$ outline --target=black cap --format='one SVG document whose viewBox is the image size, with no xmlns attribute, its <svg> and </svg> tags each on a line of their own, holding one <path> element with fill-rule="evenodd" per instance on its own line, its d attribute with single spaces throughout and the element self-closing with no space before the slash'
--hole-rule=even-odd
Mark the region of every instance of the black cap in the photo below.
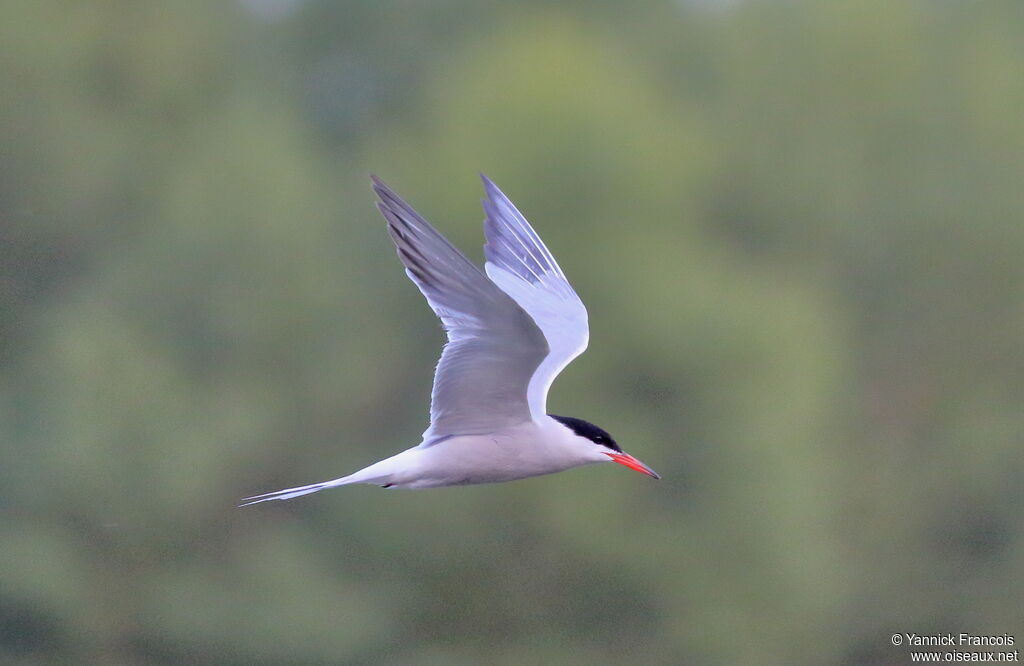
<svg viewBox="0 0 1024 666">
<path fill-rule="evenodd" d="M 621 449 L 609 433 L 601 428 L 582 419 L 548 414 L 552 418 L 558 421 L 572 430 L 578 436 L 585 438 L 614 451 L 621 452 Z"/>
</svg>

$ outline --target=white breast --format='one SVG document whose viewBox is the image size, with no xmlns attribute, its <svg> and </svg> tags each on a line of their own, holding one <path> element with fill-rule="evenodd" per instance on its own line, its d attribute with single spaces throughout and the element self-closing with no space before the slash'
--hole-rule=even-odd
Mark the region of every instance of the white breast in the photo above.
<svg viewBox="0 0 1024 666">
<path fill-rule="evenodd" d="M 426 447 L 418 447 L 402 453 L 404 469 L 396 471 L 390 482 L 394 488 L 420 488 L 500 482 L 559 472 L 582 465 L 607 461 L 594 444 L 576 436 L 571 430 L 546 415 L 540 422 L 530 421 L 486 435 L 454 436 Z"/>
</svg>

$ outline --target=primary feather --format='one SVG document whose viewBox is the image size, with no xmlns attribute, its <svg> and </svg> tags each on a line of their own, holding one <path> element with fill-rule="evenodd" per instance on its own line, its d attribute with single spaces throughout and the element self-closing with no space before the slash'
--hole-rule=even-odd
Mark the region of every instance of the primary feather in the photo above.
<svg viewBox="0 0 1024 666">
<path fill-rule="evenodd" d="M 484 248 L 486 274 L 522 308 L 528 313 L 543 333 L 550 350 L 531 377 L 527 392 L 530 409 L 534 419 L 546 414 L 546 397 L 553 380 L 569 363 L 587 348 L 589 332 L 587 311 L 551 253 L 523 216 L 493 182 L 482 176 L 488 198 L 482 201 L 486 215 L 484 226 L 486 241 Z"/>
<path fill-rule="evenodd" d="M 448 435 L 482 434 L 530 420 L 531 413 L 527 398 L 527 388 L 535 370 L 548 354 L 548 345 L 541 330 L 526 312 L 432 226 L 383 183 L 374 178 L 374 187 L 380 199 L 378 206 L 388 223 L 388 229 L 406 271 L 443 323 L 448 339 L 436 369 L 432 393 L 430 426 L 424 436 L 424 444 Z"/>
</svg>

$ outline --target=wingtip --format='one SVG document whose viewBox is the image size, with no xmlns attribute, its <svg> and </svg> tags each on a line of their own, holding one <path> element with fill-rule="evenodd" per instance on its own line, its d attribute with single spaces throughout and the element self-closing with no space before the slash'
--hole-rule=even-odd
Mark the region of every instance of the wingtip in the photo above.
<svg viewBox="0 0 1024 666">
<path fill-rule="evenodd" d="M 502 193 L 495 183 L 484 173 L 480 171 L 479 176 L 484 186 L 485 191 L 487 192 L 489 196 L 495 193 Z"/>
<path fill-rule="evenodd" d="M 407 209 L 411 209 L 389 186 L 376 176 L 371 173 L 372 187 L 378 198 L 376 204 L 378 209 L 387 217 L 388 211 L 394 213 L 400 210 Z"/>
<path fill-rule="evenodd" d="M 374 174 L 370 174 L 370 178 L 372 183 L 372 187 L 375 192 L 382 201 L 399 199 L 392 189 L 380 178 Z"/>
</svg>

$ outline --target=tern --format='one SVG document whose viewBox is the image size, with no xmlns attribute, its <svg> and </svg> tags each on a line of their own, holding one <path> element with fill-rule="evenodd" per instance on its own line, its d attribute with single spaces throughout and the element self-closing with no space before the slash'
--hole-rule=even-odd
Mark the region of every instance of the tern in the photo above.
<svg viewBox="0 0 1024 666">
<path fill-rule="evenodd" d="M 387 488 L 416 489 L 509 481 L 558 472 L 593 463 L 614 462 L 657 479 L 659 475 L 639 460 L 623 451 L 609 433 L 582 419 L 546 413 L 547 393 L 556 375 L 587 348 L 589 338 L 588 313 L 550 251 L 520 212 L 491 180 L 482 175 L 485 192 L 485 263 L 483 271 L 377 177 L 372 177 L 377 203 L 406 272 L 443 324 L 448 339 L 436 368 L 431 398 L 430 422 L 420 444 L 341 478 L 245 498 L 242 506 L 273 500 L 284 500 L 343 485 L 372 484 Z"/>
</svg>

